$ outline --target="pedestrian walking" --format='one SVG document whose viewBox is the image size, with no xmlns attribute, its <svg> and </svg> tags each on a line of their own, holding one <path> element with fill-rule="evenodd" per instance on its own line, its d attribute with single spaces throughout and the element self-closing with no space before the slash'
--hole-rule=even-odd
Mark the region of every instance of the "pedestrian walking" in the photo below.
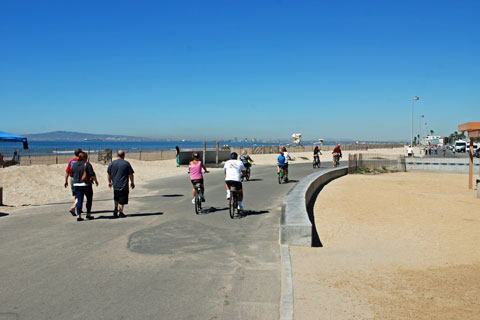
<svg viewBox="0 0 480 320">
<path fill-rule="evenodd" d="M 65 181 L 64 185 L 66 189 L 70 183 L 72 194 L 74 198 L 73 206 L 70 208 L 69 212 L 74 216 L 76 216 L 75 210 L 76 210 L 77 199 L 74 187 L 74 182 L 73 178 L 72 169 L 73 165 L 78 161 L 78 157 L 79 155 L 82 151 L 82 149 L 78 148 L 74 151 L 75 157 L 71 159 L 67 166 L 65 176 Z"/>
<path fill-rule="evenodd" d="M 72 167 L 72 171 L 74 182 L 73 184 L 76 195 L 77 200 L 76 207 L 77 221 L 85 221 L 81 216 L 84 196 L 86 197 L 86 212 L 87 210 L 86 218 L 90 220 L 95 218 L 91 215 L 91 211 L 93 199 L 93 189 L 92 184 L 95 183 L 98 187 L 98 181 L 95 173 L 92 166 L 88 161 L 88 154 L 85 152 L 80 152 L 78 156 L 78 160 Z"/>
<path fill-rule="evenodd" d="M 130 178 L 130 185 L 133 190 L 135 188 L 134 177 L 134 171 L 132 167 L 129 162 L 125 160 L 125 152 L 120 149 L 117 153 L 117 159 L 110 163 L 107 169 L 109 187 L 111 190 L 113 186 L 114 198 L 114 208 L 113 215 L 115 218 L 119 217 L 123 218 L 127 216 L 124 213 L 124 206 L 128 203 L 129 191 L 129 187 L 128 182 Z"/>
<path fill-rule="evenodd" d="M 178 146 L 175 147 L 176 151 L 176 166 L 179 167 L 180 167 L 180 150 Z"/>
</svg>

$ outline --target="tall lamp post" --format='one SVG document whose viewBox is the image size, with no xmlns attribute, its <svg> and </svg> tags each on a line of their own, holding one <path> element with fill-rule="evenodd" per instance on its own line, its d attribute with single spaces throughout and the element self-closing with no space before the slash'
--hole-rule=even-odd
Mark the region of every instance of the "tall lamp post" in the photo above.
<svg viewBox="0 0 480 320">
<path fill-rule="evenodd" d="M 419 134 L 420 136 L 419 140 L 422 136 L 422 128 L 421 123 L 424 121 L 422 121 L 424 117 L 424 115 L 421 115 L 419 119 Z"/>
<path fill-rule="evenodd" d="M 414 96 L 412 99 L 412 109 L 411 126 L 411 144 L 410 144 L 413 148 L 413 124 L 414 120 L 413 122 L 414 108 L 414 102 L 420 99 L 419 98 L 418 96 Z"/>
</svg>

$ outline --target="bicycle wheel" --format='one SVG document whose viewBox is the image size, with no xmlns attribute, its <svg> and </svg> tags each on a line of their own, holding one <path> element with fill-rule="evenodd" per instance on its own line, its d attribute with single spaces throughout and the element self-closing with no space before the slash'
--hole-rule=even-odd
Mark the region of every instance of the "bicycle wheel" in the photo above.
<svg viewBox="0 0 480 320">
<path fill-rule="evenodd" d="M 199 189 L 196 189 L 195 192 L 195 213 L 198 215 L 201 211 L 202 210 L 201 205 L 201 201 Z"/>
<path fill-rule="evenodd" d="M 250 178 L 250 167 L 247 167 L 246 169 L 246 173 L 245 177 L 248 182 Z"/>
<path fill-rule="evenodd" d="M 236 194 L 233 192 L 232 191 L 230 196 L 229 203 L 229 211 L 231 219 L 233 219 L 235 215 L 235 211 L 237 207 L 236 206 L 237 203 L 236 198 Z"/>
<path fill-rule="evenodd" d="M 278 183 L 281 184 L 283 179 L 283 169 L 280 169 L 279 173 L 278 174 Z"/>
</svg>

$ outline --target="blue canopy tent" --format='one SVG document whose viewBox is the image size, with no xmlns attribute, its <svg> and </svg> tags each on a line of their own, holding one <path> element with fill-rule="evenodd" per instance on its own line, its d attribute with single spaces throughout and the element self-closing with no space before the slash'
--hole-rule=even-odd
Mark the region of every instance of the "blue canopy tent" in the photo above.
<svg viewBox="0 0 480 320">
<path fill-rule="evenodd" d="M 23 143 L 23 147 L 24 149 L 28 149 L 28 143 L 27 138 L 20 136 L 0 131 L 0 142 L 21 142 Z"/>
</svg>

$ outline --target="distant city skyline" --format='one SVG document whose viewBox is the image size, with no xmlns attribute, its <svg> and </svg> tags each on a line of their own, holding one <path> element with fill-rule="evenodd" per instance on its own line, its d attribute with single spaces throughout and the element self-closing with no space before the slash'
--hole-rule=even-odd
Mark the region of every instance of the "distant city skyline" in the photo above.
<svg viewBox="0 0 480 320">
<path fill-rule="evenodd" d="M 480 120 L 480 1 L 304 1 L 300 2 L 279 0 L 230 2 L 214 0 L 210 1 L 163 1 L 159 2 L 103 1 L 99 2 L 31 1 L 5 1 L 0 4 L 0 131 L 23 134 L 62 130 L 168 139 L 214 140 L 248 137 L 289 140 L 292 133 L 302 133 L 305 141 L 329 138 L 377 141 L 397 140 L 410 141 L 412 97 L 418 96 L 420 100 L 414 102 L 414 136 L 434 130 L 435 135 L 448 136 L 461 123 Z"/>
</svg>

